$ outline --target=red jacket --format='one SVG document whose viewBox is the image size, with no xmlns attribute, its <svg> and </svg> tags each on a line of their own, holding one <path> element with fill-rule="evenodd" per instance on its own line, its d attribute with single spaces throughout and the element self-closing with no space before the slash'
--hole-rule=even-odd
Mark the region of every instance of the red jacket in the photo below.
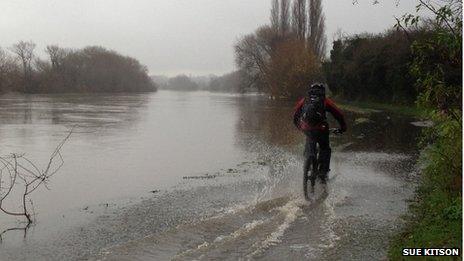
<svg viewBox="0 0 464 261">
<path fill-rule="evenodd" d="M 293 121 L 296 127 L 302 131 L 319 130 L 328 130 L 328 123 L 325 121 L 318 124 L 314 126 L 311 126 L 307 123 L 301 120 L 302 109 L 306 98 L 300 98 L 297 103 L 295 108 Z M 346 131 L 347 128 L 343 113 L 341 111 L 330 98 L 325 98 L 324 103 L 326 111 L 331 113 L 338 122 L 342 131 Z"/>
</svg>

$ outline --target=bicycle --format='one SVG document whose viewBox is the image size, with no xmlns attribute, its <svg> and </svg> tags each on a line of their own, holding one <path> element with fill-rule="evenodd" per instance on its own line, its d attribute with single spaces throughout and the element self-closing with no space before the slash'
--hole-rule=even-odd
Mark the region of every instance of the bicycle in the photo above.
<svg viewBox="0 0 464 261">
<path fill-rule="evenodd" d="M 305 164 L 309 163 L 311 165 L 307 167 L 309 171 L 303 173 L 303 188 L 305 199 L 309 200 L 308 191 L 308 180 L 310 181 L 311 185 L 311 190 L 313 193 L 316 180 L 318 177 L 323 181 L 324 185 L 328 176 L 321 176 L 322 173 L 319 172 L 319 168 L 321 163 L 318 156 L 319 154 L 319 145 L 316 145 L 316 152 L 313 158 L 307 162 L 305 162 Z M 328 130 L 330 131 L 328 132 L 338 135 L 342 134 L 341 130 L 336 128 L 332 128 Z M 306 165 L 305 168 L 306 169 Z"/>
</svg>

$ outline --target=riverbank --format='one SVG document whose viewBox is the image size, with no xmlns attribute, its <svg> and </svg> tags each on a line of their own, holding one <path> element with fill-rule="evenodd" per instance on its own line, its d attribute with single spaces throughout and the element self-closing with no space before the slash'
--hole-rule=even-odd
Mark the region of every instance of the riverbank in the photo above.
<svg viewBox="0 0 464 261">
<path fill-rule="evenodd" d="M 424 135 L 425 139 L 434 140 L 433 144 L 423 150 L 421 160 L 424 164 L 421 173 L 421 180 L 414 197 L 409 206 L 409 212 L 404 218 L 406 222 L 402 232 L 394 237 L 391 242 L 389 252 L 389 257 L 392 261 L 401 259 L 402 249 L 406 247 L 430 247 L 439 248 L 443 247 L 458 248 L 462 247 L 462 141 L 461 120 L 435 119 L 435 126 Z"/>
<path fill-rule="evenodd" d="M 341 99 L 336 99 L 338 102 L 341 109 L 359 113 L 365 114 L 382 111 L 389 112 L 406 116 L 417 118 L 426 118 L 426 112 L 422 109 L 418 108 L 415 104 L 409 105 L 401 105 L 385 103 L 376 102 L 358 101 L 348 101 Z"/>
</svg>

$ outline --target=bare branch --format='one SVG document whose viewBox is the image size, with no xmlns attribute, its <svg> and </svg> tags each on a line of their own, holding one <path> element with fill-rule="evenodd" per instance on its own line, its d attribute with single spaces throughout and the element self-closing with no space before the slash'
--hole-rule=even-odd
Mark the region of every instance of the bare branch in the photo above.
<svg viewBox="0 0 464 261">
<path fill-rule="evenodd" d="M 57 173 L 64 163 L 64 160 L 61 153 L 62 148 L 73 132 L 73 127 L 63 140 L 59 143 L 50 156 L 50 158 L 44 171 L 41 171 L 38 166 L 22 154 L 11 154 L 10 156 L 0 157 L 0 163 L 3 165 L 0 169 L 0 211 L 7 215 L 18 216 L 24 216 L 26 219 L 28 224 L 25 229 L 33 222 L 34 206 L 30 194 L 42 186 L 42 185 L 48 189 L 46 182 L 47 183 L 51 176 Z M 21 191 L 21 211 L 13 211 L 5 209 L 4 204 L 5 200 L 11 196 L 13 191 L 17 191 L 17 190 Z M 17 182 L 18 179 L 22 181 L 22 189 L 16 187 L 21 183 Z M 5 182 L 4 175 L 8 174 L 9 180 Z M 53 163 L 58 159 L 59 161 L 58 165 Z M 0 241 L 1 239 L 1 235 L 10 230 L 0 233 Z M 32 210 L 29 210 L 29 205 Z"/>
</svg>

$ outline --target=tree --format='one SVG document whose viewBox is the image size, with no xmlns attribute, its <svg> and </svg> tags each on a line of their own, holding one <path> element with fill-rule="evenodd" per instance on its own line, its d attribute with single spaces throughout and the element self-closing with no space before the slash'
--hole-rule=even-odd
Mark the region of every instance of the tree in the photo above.
<svg viewBox="0 0 464 261">
<path fill-rule="evenodd" d="M 304 39 L 305 41 L 307 26 L 307 19 L 306 4 L 306 0 L 296 0 L 293 2 L 292 17 L 292 27 L 293 31 L 298 39 L 303 41 Z"/>
<path fill-rule="evenodd" d="M 280 33 L 268 26 L 264 26 L 257 29 L 255 33 L 247 35 L 240 40 L 235 46 L 235 55 L 236 63 L 241 71 L 243 72 L 245 77 L 249 79 L 248 81 L 260 88 L 271 85 L 269 76 L 270 72 L 269 63 L 277 45 L 281 38 Z"/>
<path fill-rule="evenodd" d="M 7 52 L 0 48 L 0 92 L 2 92 L 10 90 L 14 90 L 19 84 L 20 73 L 18 65 L 14 58 L 10 56 Z"/>
<path fill-rule="evenodd" d="M 243 81 L 243 78 L 240 71 L 234 71 L 234 72 L 222 75 L 222 76 L 212 78 L 207 88 L 209 91 L 218 92 L 227 92 L 234 93 L 238 92 L 242 93 L 247 91 L 249 90 L 249 86 Z"/>
<path fill-rule="evenodd" d="M 308 20 L 309 24 L 308 29 L 308 43 L 311 48 L 316 55 L 320 58 L 318 59 L 323 59 L 325 55 L 326 51 L 326 46 L 325 23 L 325 17 L 322 10 L 322 5 L 321 0 L 309 0 L 309 10 Z"/>
<path fill-rule="evenodd" d="M 63 61 L 66 56 L 67 55 L 65 50 L 56 45 L 48 45 L 45 50 L 48 55 L 51 63 L 52 69 L 57 70 L 59 70 L 63 63 Z"/>
<path fill-rule="evenodd" d="M 420 39 L 415 39 L 412 45 L 412 49 L 414 57 L 411 67 L 411 74 L 417 78 L 416 86 L 421 92 L 418 102 L 425 107 L 440 111 L 445 114 L 450 115 L 458 121 L 462 120 L 462 2 L 457 0 L 441 0 L 436 2 L 420 0 L 416 10 L 419 12 L 425 10 L 433 14 L 434 20 L 423 18 L 417 15 L 409 14 L 398 20 L 397 28 L 401 28 L 409 38 L 416 28 L 422 28 L 428 32 L 428 36 Z"/>
<path fill-rule="evenodd" d="M 411 44 L 405 36 L 405 35 L 395 30 L 390 30 L 385 33 L 373 35 L 369 34 L 356 35 L 335 40 L 330 55 L 330 59 L 323 63 L 324 72 L 326 80 L 331 91 L 336 95 L 349 100 L 373 100 L 381 102 L 390 102 L 398 104 L 410 104 L 415 101 L 418 93 L 414 85 L 414 80 L 408 72 L 408 67 L 412 60 Z M 414 38 L 422 37 L 421 33 L 416 32 L 410 36 Z"/>
<path fill-rule="evenodd" d="M 320 65 L 318 60 L 311 50 L 307 49 L 305 42 L 294 38 L 280 43 L 275 47 L 275 53 L 268 65 L 269 71 L 267 76 L 269 84 L 269 89 L 271 94 L 276 97 L 283 97 L 287 98 L 292 97 L 298 97 L 304 94 L 308 83 L 318 79 L 320 72 Z"/>
<path fill-rule="evenodd" d="M 254 33 L 244 36 L 235 46 L 235 51 L 236 63 L 243 78 L 243 82 L 248 82 L 259 90 L 263 90 L 275 97 L 289 97 L 301 94 L 301 89 L 309 84 L 310 82 L 320 78 L 320 60 L 314 51 L 307 42 L 307 28 L 308 14 L 305 0 L 296 0 L 292 2 L 288 0 L 273 0 L 271 12 L 271 25 L 258 28 Z M 323 29 L 318 31 L 321 35 L 316 39 L 325 38 Z M 323 23 L 319 23 L 314 27 L 323 26 Z M 321 8 L 319 8 L 319 14 L 321 15 Z M 279 22 L 277 27 L 277 16 Z M 292 11 L 290 16 L 290 7 Z"/>
<path fill-rule="evenodd" d="M 271 16 L 270 18 L 271 22 L 271 26 L 273 29 L 274 30 L 278 31 L 280 26 L 280 11 L 279 0 L 274 0 L 272 1 Z"/>
<path fill-rule="evenodd" d="M 168 80 L 168 89 L 173 90 L 192 91 L 198 90 L 199 88 L 198 84 L 192 81 L 192 79 L 185 75 L 178 75 Z"/>
<path fill-rule="evenodd" d="M 409 208 L 410 212 L 406 220 L 405 229 L 391 245 L 389 259 L 398 260 L 402 258 L 401 249 L 406 245 L 419 245 L 427 247 L 438 245 L 449 248 L 459 248 L 462 244 L 462 69 L 462 0 L 419 0 L 416 9 L 416 14 L 407 14 L 397 21 L 397 28 L 402 29 L 405 34 L 412 42 L 412 60 L 409 73 L 416 79 L 415 85 L 419 91 L 418 104 L 428 112 L 429 119 L 433 121 L 433 126 L 425 130 L 421 142 L 423 146 L 420 162 L 424 163 L 421 169 L 419 186 Z M 410 35 L 417 30 L 425 31 L 425 37 L 415 38 Z M 426 11 L 426 17 L 420 16 Z"/>
<path fill-rule="evenodd" d="M 34 56 L 34 50 L 36 46 L 36 44 L 31 41 L 25 42 L 26 41 L 21 41 L 18 43 L 13 45 L 10 49 L 11 51 L 17 55 L 20 60 L 22 64 L 23 69 L 24 85 L 24 92 L 28 92 L 31 88 L 32 82 L 32 63 Z"/>
<path fill-rule="evenodd" d="M 320 67 L 318 60 L 311 50 L 307 48 L 305 42 L 293 37 L 282 38 L 280 34 L 268 26 L 263 26 L 253 34 L 248 35 L 241 39 L 235 47 L 236 59 L 237 66 L 243 72 L 243 76 L 253 82 L 257 88 L 266 91 L 276 97 L 291 97 L 300 95 L 302 90 L 307 84 L 318 76 Z"/>
<path fill-rule="evenodd" d="M 290 11 L 290 0 L 280 0 L 280 32 L 282 36 L 286 36 L 289 33 L 290 29 L 290 22 L 291 24 L 290 18 L 291 20 Z"/>
</svg>

